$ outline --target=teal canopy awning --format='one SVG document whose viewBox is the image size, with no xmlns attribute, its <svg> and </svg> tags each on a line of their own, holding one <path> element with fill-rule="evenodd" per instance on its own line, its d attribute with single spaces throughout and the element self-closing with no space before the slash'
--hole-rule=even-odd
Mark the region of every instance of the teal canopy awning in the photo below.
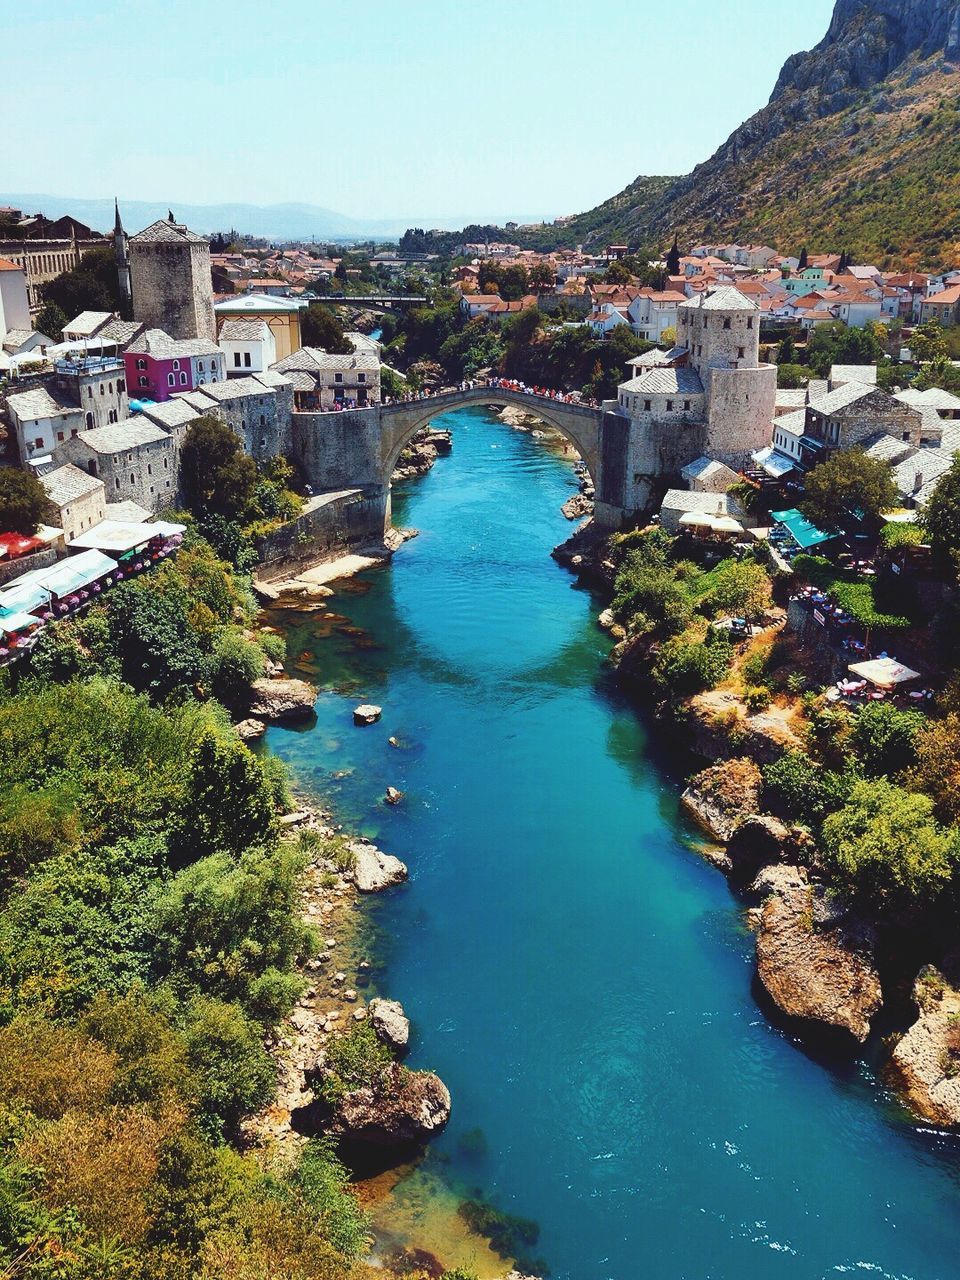
<svg viewBox="0 0 960 1280">
<path fill-rule="evenodd" d="M 795 508 L 772 513 L 772 518 L 779 524 L 783 525 L 800 548 L 804 550 L 830 540 L 836 535 L 822 531 L 805 518 L 799 510 Z"/>
</svg>

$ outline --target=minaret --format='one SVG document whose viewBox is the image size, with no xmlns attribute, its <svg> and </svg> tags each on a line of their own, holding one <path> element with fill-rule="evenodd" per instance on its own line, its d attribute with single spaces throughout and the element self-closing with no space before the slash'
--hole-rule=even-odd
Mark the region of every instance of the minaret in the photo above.
<svg viewBox="0 0 960 1280">
<path fill-rule="evenodd" d="M 132 314 L 132 299 L 130 274 L 127 245 L 127 238 L 123 228 L 117 199 L 115 200 L 114 250 L 121 296 L 123 301 L 123 310 L 128 316 Z"/>
</svg>

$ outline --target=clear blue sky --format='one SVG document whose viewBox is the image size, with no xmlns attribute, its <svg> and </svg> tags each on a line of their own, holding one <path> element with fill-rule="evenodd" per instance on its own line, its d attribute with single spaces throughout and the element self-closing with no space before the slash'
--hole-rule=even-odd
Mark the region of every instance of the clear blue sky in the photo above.
<svg viewBox="0 0 960 1280">
<path fill-rule="evenodd" d="M 362 217 L 529 217 L 581 211 L 614 193 L 640 173 L 685 173 L 767 100 L 784 58 L 819 41 L 827 29 L 833 0 L 556 0 L 134 0 L 45 0 L 8 13 L 0 46 L 0 81 L 9 119 L 18 121 L 2 162 L 5 190 L 207 203 L 303 201 Z"/>
</svg>

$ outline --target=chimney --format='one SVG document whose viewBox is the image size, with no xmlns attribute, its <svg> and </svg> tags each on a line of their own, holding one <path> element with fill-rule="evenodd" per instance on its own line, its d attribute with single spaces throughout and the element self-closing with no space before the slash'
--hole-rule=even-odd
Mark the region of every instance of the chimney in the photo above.
<svg viewBox="0 0 960 1280">
<path fill-rule="evenodd" d="M 923 473 L 919 468 L 915 472 L 913 491 L 915 494 L 922 488 L 924 480 Z"/>
</svg>

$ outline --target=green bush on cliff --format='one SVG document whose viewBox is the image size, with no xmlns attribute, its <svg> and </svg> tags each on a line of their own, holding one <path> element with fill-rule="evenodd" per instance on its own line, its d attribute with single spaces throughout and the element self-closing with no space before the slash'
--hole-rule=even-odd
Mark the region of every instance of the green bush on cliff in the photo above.
<svg viewBox="0 0 960 1280">
<path fill-rule="evenodd" d="M 927 722 L 926 716 L 920 711 L 909 709 L 900 709 L 889 703 L 875 702 L 863 707 L 857 715 L 851 730 L 849 741 L 865 773 L 871 776 L 895 775 L 911 767 L 916 761 L 916 746 Z"/>
<path fill-rule="evenodd" d="M 692 695 L 719 684 L 728 673 L 734 650 L 726 639 L 711 630 L 704 641 L 693 640 L 677 637 L 667 641 L 658 653 L 651 672 L 652 681 L 661 695 L 674 698 Z"/>
<path fill-rule="evenodd" d="M 931 908 L 954 877 L 960 858 L 960 833 L 937 824 L 931 798 L 905 790 L 883 779 L 855 783 L 843 808 L 827 817 L 822 826 L 821 849 L 825 863 L 838 883 L 869 903 L 873 909 L 891 913 Z"/>
<path fill-rule="evenodd" d="M 326 1074 L 321 1087 L 324 1097 L 333 1104 L 347 1093 L 360 1088 L 375 1087 L 383 1083 L 394 1062 L 389 1050 L 378 1037 L 368 1021 L 353 1025 L 344 1035 L 333 1038 L 327 1049 L 324 1063 Z"/>
</svg>

